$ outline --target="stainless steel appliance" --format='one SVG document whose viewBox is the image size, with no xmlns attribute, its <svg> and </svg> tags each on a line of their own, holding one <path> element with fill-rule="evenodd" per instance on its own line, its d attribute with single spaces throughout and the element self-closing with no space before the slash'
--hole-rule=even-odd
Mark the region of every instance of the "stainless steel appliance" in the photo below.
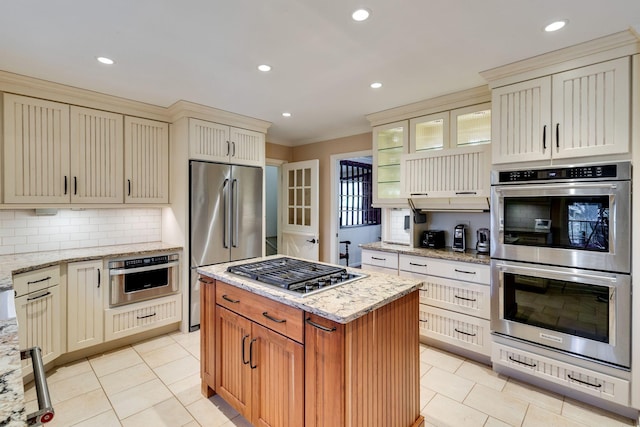
<svg viewBox="0 0 640 427">
<path fill-rule="evenodd" d="M 133 258 L 110 261 L 108 265 L 110 278 L 109 303 L 110 307 L 118 306 L 160 297 L 179 292 L 179 254 L 157 254 L 139 258 Z"/>
<path fill-rule="evenodd" d="M 423 232 L 423 234 L 421 242 L 421 246 L 426 248 L 437 249 L 445 247 L 445 234 L 443 230 L 428 230 Z"/>
<path fill-rule="evenodd" d="M 490 249 L 490 230 L 486 228 L 481 228 L 477 230 L 477 238 L 476 249 L 478 253 L 482 253 L 484 254 L 489 253 Z"/>
<path fill-rule="evenodd" d="M 630 270 L 631 167 L 627 162 L 492 172 L 491 258 L 492 273 L 491 286 L 491 328 L 493 333 L 531 342 L 577 356 L 626 368 L 630 368 L 631 291 Z"/>
<path fill-rule="evenodd" d="M 624 273 L 630 273 L 630 260 L 631 166 L 628 161 L 603 165 L 590 165 L 503 171 L 493 171 L 491 178 L 491 239 L 492 243 L 491 256 L 499 259 L 524 260 L 529 262 Z"/>
<path fill-rule="evenodd" d="M 466 250 L 466 225 L 462 224 L 458 224 L 454 229 L 453 238 L 453 243 L 452 248 L 454 251 L 463 252 Z"/>
<path fill-rule="evenodd" d="M 367 276 L 366 275 L 349 271 L 339 266 L 316 263 L 303 260 L 285 257 L 270 259 L 227 267 L 227 271 L 234 274 L 244 276 L 262 283 L 278 287 L 287 292 L 303 297 L 315 294 L 319 292 L 352 282 Z"/>
<path fill-rule="evenodd" d="M 196 267 L 262 256 L 263 250 L 263 168 L 194 161 L 190 161 L 190 243 L 189 247 L 190 269 L 190 302 L 189 323 L 191 331 L 197 329 L 200 322 L 199 284 L 197 279 Z"/>
</svg>

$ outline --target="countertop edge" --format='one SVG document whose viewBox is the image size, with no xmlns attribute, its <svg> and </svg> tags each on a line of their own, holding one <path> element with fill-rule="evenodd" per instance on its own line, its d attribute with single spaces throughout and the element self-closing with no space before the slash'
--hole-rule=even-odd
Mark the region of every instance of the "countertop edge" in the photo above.
<svg viewBox="0 0 640 427">
<path fill-rule="evenodd" d="M 374 242 L 372 243 L 360 244 L 359 247 L 366 250 L 373 250 L 391 253 L 395 253 L 416 256 L 453 261 L 470 263 L 484 265 L 490 265 L 490 255 L 480 254 L 473 250 L 468 250 L 464 252 L 453 251 L 450 247 L 440 249 L 418 248 L 396 244 L 380 242 Z"/>
</svg>

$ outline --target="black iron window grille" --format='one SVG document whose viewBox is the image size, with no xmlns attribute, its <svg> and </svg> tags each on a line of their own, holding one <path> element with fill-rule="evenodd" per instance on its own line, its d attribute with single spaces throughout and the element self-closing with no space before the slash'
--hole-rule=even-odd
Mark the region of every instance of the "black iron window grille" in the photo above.
<svg viewBox="0 0 640 427">
<path fill-rule="evenodd" d="M 339 199 L 340 203 L 339 212 L 340 228 L 349 227 L 375 225 L 380 224 L 381 218 L 381 210 L 371 206 L 373 200 L 372 165 L 364 163 L 348 160 L 340 161 L 340 180 Z"/>
</svg>

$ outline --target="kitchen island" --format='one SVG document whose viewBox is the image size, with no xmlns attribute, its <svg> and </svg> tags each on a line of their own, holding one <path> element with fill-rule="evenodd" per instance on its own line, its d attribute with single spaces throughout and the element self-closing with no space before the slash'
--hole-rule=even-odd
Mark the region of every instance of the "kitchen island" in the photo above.
<svg viewBox="0 0 640 427">
<path fill-rule="evenodd" d="M 279 288 L 226 272 L 227 267 L 244 263 L 236 262 L 199 268 L 201 288 L 201 366 L 202 392 L 207 397 L 217 393 L 254 425 L 287 426 L 345 426 L 416 427 L 425 424 L 419 408 L 419 388 L 418 290 L 422 281 L 372 273 L 361 279 L 305 297 L 294 295 Z"/>
</svg>

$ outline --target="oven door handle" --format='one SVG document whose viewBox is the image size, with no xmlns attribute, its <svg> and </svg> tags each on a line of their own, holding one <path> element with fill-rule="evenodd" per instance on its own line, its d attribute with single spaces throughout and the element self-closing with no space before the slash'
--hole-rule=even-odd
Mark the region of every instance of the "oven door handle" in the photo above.
<svg viewBox="0 0 640 427">
<path fill-rule="evenodd" d="M 595 280 L 600 281 L 607 281 L 614 285 L 617 281 L 617 277 L 604 274 L 600 275 L 572 272 L 560 272 L 548 269 L 538 267 L 512 266 L 500 263 L 494 265 L 502 272 L 506 272 L 514 274 L 527 273 L 534 273 L 538 276 L 541 272 L 543 278 L 566 280 L 569 277 L 578 277 L 593 281 Z"/>
<path fill-rule="evenodd" d="M 603 182 L 585 183 L 565 182 L 561 184 L 549 184 L 527 185 L 509 185 L 495 186 L 494 188 L 496 193 L 507 195 L 511 194 L 520 195 L 519 193 L 529 191 L 537 191 L 544 190 L 546 196 L 548 195 L 548 191 L 557 191 L 562 193 L 562 195 L 566 195 L 568 190 L 574 189 L 581 190 L 589 189 L 600 190 L 614 190 L 618 189 L 618 182 Z"/>
<path fill-rule="evenodd" d="M 109 272 L 110 276 L 131 274 L 134 273 L 151 271 L 161 269 L 175 267 L 179 265 L 179 261 L 176 261 L 163 264 L 158 264 L 150 266 L 139 267 L 126 269 L 110 269 Z"/>
</svg>

